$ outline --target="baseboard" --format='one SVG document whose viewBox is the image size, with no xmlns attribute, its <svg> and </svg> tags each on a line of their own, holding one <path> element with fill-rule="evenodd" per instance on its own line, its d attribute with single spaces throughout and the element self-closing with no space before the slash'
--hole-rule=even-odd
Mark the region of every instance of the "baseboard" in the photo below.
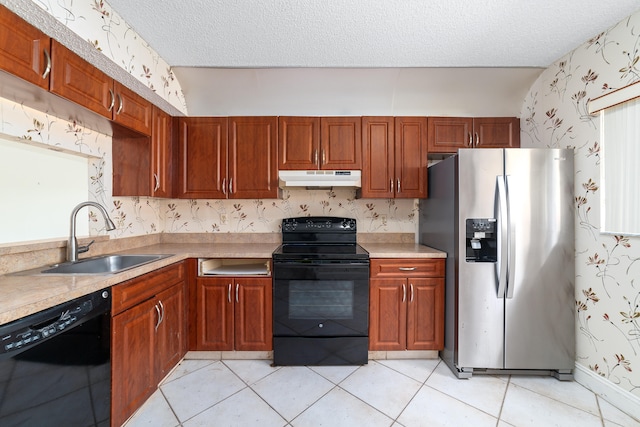
<svg viewBox="0 0 640 427">
<path fill-rule="evenodd" d="M 608 380 L 598 375 L 582 365 L 576 364 L 576 368 L 574 372 L 574 377 L 576 381 L 590 390 L 611 404 L 635 419 L 640 421 L 640 398 L 627 391 L 622 389 Z"/>
</svg>

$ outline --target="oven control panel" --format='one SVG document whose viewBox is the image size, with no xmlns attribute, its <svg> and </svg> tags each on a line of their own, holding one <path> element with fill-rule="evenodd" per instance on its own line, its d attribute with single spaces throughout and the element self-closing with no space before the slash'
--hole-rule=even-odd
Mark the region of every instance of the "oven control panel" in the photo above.
<svg viewBox="0 0 640 427">
<path fill-rule="evenodd" d="M 284 218 L 282 224 L 282 232 L 307 232 L 311 231 L 316 232 L 326 231 L 337 232 L 356 232 L 356 220 L 351 218 L 323 217 L 299 217 L 295 218 Z"/>
</svg>

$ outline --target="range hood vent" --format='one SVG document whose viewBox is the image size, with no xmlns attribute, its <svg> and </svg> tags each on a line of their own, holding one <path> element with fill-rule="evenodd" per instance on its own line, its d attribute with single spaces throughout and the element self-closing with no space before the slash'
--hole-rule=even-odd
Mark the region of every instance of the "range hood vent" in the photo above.
<svg viewBox="0 0 640 427">
<path fill-rule="evenodd" d="M 285 170 L 279 172 L 279 188 L 286 188 L 294 187 L 317 188 L 344 187 L 357 188 L 361 187 L 361 170 L 342 170 L 338 171 L 322 170 L 297 171 Z"/>
</svg>

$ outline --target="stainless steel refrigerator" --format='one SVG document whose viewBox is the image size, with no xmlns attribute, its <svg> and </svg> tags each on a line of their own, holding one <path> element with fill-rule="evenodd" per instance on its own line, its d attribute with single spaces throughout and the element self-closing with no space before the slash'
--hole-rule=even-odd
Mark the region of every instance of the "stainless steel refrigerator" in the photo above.
<svg viewBox="0 0 640 427">
<path fill-rule="evenodd" d="M 459 378 L 468 378 L 474 373 L 544 373 L 556 375 L 560 379 L 571 379 L 575 363 L 574 288 L 575 275 L 574 234 L 574 186 L 573 149 L 462 149 L 456 154 L 428 168 L 428 198 L 420 200 L 419 239 L 421 243 L 447 252 L 445 304 L 445 348 L 439 355 Z"/>
</svg>

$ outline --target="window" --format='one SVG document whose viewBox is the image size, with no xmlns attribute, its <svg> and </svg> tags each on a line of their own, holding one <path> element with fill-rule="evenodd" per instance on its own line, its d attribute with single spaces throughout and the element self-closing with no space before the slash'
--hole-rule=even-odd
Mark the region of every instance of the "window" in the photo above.
<svg viewBox="0 0 640 427">
<path fill-rule="evenodd" d="M 0 244 L 55 238 L 68 237 L 71 210 L 79 203 L 88 199 L 88 156 L 63 150 L 55 147 L 18 140 L 6 135 L 0 134 L 0 200 L 3 207 L 0 211 Z M 88 235 L 88 221 L 78 221 L 77 235 Z"/>
<path fill-rule="evenodd" d="M 626 235 L 640 235 L 640 99 L 635 92 L 640 89 L 639 85 L 632 85 L 612 93 L 593 101 L 600 113 L 600 127 L 602 148 L 601 153 L 601 232 Z"/>
</svg>

